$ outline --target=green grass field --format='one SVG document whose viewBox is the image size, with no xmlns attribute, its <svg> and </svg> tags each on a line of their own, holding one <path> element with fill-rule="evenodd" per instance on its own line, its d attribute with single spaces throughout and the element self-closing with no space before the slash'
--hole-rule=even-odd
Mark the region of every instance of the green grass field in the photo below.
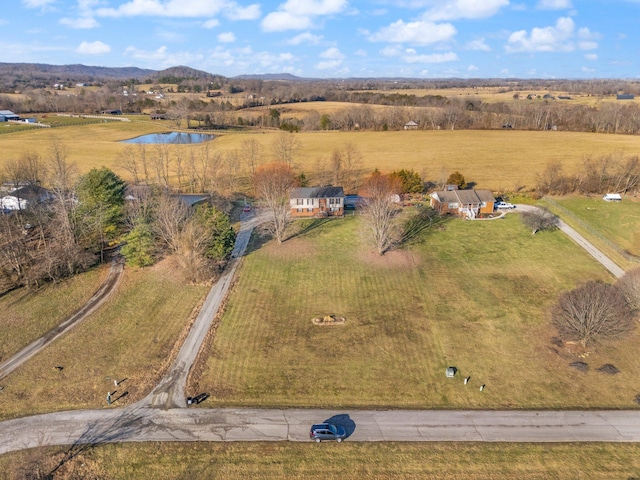
<svg viewBox="0 0 640 480">
<path fill-rule="evenodd" d="M 566 208 L 583 222 L 587 224 L 599 234 L 611 240 L 625 251 L 636 256 L 640 256 L 640 203 L 637 199 L 630 197 L 625 197 L 621 203 L 605 202 L 599 197 L 591 198 L 571 197 L 557 200 L 559 204 Z"/>
<path fill-rule="evenodd" d="M 204 479 L 223 479 L 227 480 L 255 478 L 268 479 L 416 479 L 477 480 L 491 478 L 519 480 L 570 480 L 587 478 L 597 480 L 630 480 L 640 477 L 640 447 L 636 444 L 548 444 L 412 443 L 352 443 L 347 441 L 341 444 L 263 443 L 185 443 L 107 444 L 86 449 L 61 466 L 56 472 L 55 478 L 66 479 L 80 478 L 145 480 L 151 478 L 179 480 Z M 0 467 L 6 480 L 23 480 L 27 472 L 51 472 L 67 451 L 62 447 L 17 452 L 0 456 Z"/>
<path fill-rule="evenodd" d="M 57 283 L 50 283 L 39 289 L 20 289 L 14 290 L 0 297 L 0 310 L 2 314 L 0 318 L 0 361 L 6 360 L 10 356 L 26 346 L 60 323 L 88 300 L 98 288 L 108 271 L 108 267 L 103 268 L 95 268 L 85 273 Z"/>
<path fill-rule="evenodd" d="M 358 147 L 362 155 L 362 173 L 366 174 L 376 168 L 385 171 L 401 169 L 413 169 L 422 175 L 424 179 L 438 182 L 456 169 L 461 171 L 468 182 L 473 182 L 480 188 L 489 188 L 499 191 L 515 191 L 519 189 L 531 189 L 535 186 L 536 176 L 551 161 L 561 161 L 568 173 L 577 169 L 586 155 L 596 156 L 613 152 L 634 153 L 640 148 L 640 136 L 560 132 L 494 131 L 455 131 L 349 132 L 308 132 L 295 134 L 301 146 L 295 160 L 298 167 L 313 180 L 319 162 L 327 162 L 333 150 L 342 148 L 350 143 Z M 82 173 L 94 167 L 108 166 L 127 179 L 127 172 L 117 167 L 117 159 L 127 146 L 119 141 L 148 133 L 171 130 L 170 124 L 132 118 L 132 123 L 112 122 L 51 129 L 33 129 L 0 136 L 0 143 L 5 153 L 0 161 L 0 169 L 5 159 L 18 158 L 26 151 L 38 152 L 44 157 L 53 137 L 68 147 L 68 160 L 76 163 Z M 263 161 L 275 161 L 271 146 L 278 130 L 252 130 L 244 132 L 223 132 L 213 142 L 214 151 L 224 153 L 242 149 L 242 141 L 254 137 L 263 147 Z M 186 156 L 199 145 L 183 145 L 176 147 Z M 148 150 L 153 154 L 152 145 Z"/>
<path fill-rule="evenodd" d="M 207 286 L 190 286 L 176 274 L 176 269 L 166 261 L 154 267 L 146 269 L 126 269 L 118 290 L 96 313 L 38 354 L 2 381 L 4 388 L 0 395 L 0 419 L 78 408 L 106 408 L 105 398 L 107 391 L 114 391 L 113 379 L 125 379 L 114 398 L 126 393 L 114 406 L 123 406 L 140 399 L 157 383 L 164 369 L 168 368 L 173 350 L 185 334 L 193 311 L 208 290 Z M 46 311 L 34 312 L 34 324 L 42 324 Z M 64 367 L 62 371 L 57 371 L 56 366 Z M 40 308 L 48 304 L 43 301 Z"/>
<path fill-rule="evenodd" d="M 605 271 L 558 230 L 532 236 L 514 214 L 503 220 L 484 222 L 451 221 L 441 229 L 430 230 L 410 247 L 378 257 L 363 242 L 356 216 L 326 223 L 280 245 L 271 242 L 248 256 L 218 329 L 199 389 L 211 393 L 210 404 L 223 405 L 379 408 L 633 408 L 637 387 L 633 380 L 640 362 L 632 347 L 638 340 L 638 333 L 615 344 L 602 344 L 587 351 L 592 370 L 582 374 L 567 365 L 578 358 L 566 348 L 553 345 L 554 329 L 549 325 L 548 310 L 560 292 L 586 280 L 609 278 Z M 343 326 L 321 327 L 312 324 L 311 318 L 332 314 L 347 317 Z M 611 378 L 594 370 L 605 363 L 613 363 L 623 372 Z M 459 378 L 447 380 L 443 371 L 451 364 L 460 370 Z M 463 386 L 462 378 L 471 375 L 471 386 Z M 482 394 L 477 390 L 480 383 L 488 386 Z"/>
</svg>

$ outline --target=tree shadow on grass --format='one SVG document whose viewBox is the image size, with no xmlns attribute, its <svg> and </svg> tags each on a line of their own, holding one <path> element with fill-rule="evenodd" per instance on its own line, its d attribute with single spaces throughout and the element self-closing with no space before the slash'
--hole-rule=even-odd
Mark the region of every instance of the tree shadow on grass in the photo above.
<svg viewBox="0 0 640 480">
<path fill-rule="evenodd" d="M 316 229 L 324 225 L 332 220 L 328 218 L 320 218 L 316 219 L 300 221 L 296 225 L 297 228 L 289 235 L 287 237 L 284 241 L 298 237 L 303 236 Z"/>
<path fill-rule="evenodd" d="M 419 210 L 417 214 L 408 219 L 403 226 L 403 229 L 397 246 L 406 246 L 424 241 L 428 234 L 432 234 L 436 229 L 441 228 L 450 220 L 450 217 L 440 215 L 436 211 L 429 207 L 424 207 Z"/>
<path fill-rule="evenodd" d="M 51 471 L 44 478 L 53 479 L 56 472 L 66 464 L 82 453 L 86 452 L 93 448 L 102 444 L 111 443 L 125 440 L 142 431 L 147 425 L 148 421 L 134 409 L 129 409 L 123 411 L 118 415 L 109 419 L 96 420 L 90 423 L 80 437 L 74 441 L 72 445 L 67 448 L 62 457 Z"/>
</svg>

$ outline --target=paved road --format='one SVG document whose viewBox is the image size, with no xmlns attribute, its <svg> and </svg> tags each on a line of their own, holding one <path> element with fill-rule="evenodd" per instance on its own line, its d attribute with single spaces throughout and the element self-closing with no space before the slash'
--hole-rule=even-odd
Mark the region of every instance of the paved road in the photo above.
<svg viewBox="0 0 640 480">
<path fill-rule="evenodd" d="M 47 445 L 70 445 L 74 448 L 113 442 L 170 441 L 310 441 L 308 435 L 310 424 L 329 419 L 344 426 L 348 434 L 347 441 L 416 441 L 551 442 L 640 442 L 640 411 L 445 411 L 348 411 L 297 409 L 278 410 L 260 409 L 182 409 L 164 410 L 137 406 L 116 410 L 99 410 L 64 412 L 13 420 L 0 423 L 0 454 L 16 450 Z"/>
<path fill-rule="evenodd" d="M 72 450 L 106 442 L 179 441 L 308 441 L 308 429 L 312 423 L 329 419 L 346 427 L 351 441 L 474 441 L 509 442 L 640 442 L 640 411 L 412 411 L 406 410 L 384 411 L 342 411 L 299 409 L 276 410 L 231 408 L 223 409 L 185 408 L 184 388 L 188 372 L 194 361 L 237 267 L 237 260 L 233 260 L 227 272 L 212 289 L 201 311 L 167 375 L 149 395 L 139 402 L 126 408 L 61 412 L 0 422 L 0 453 L 46 445 L 70 445 Z M 252 229 L 262 218 L 252 216 L 244 218 L 233 255 L 234 259 L 244 254 Z"/>
<path fill-rule="evenodd" d="M 112 261 L 110 271 L 107 277 L 103 283 L 86 304 L 60 324 L 32 343 L 19 352 L 0 364 L 0 380 L 8 375 L 25 362 L 36 354 L 45 347 L 80 323 L 103 304 L 106 299 L 113 293 L 121 280 L 124 263 L 124 259 L 118 255 Z"/>
<path fill-rule="evenodd" d="M 617 278 L 621 278 L 625 273 L 625 271 L 576 231 L 561 220 L 559 220 L 559 229 L 568 236 L 606 268 L 609 272 Z M 516 210 L 510 211 L 519 213 L 525 211 L 534 211 L 539 210 L 538 207 L 527 205 L 518 204 Z"/>
</svg>

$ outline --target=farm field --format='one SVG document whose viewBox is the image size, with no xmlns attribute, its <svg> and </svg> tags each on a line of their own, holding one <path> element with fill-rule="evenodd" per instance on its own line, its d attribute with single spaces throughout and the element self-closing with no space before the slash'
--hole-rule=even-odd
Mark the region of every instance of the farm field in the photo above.
<svg viewBox="0 0 640 480">
<path fill-rule="evenodd" d="M 79 451 L 56 471 L 56 478 L 126 478 L 132 480 L 145 480 L 149 478 L 168 478 L 179 480 L 198 478 L 234 480 L 252 478 L 275 479 L 412 479 L 419 478 L 461 480 L 475 480 L 491 478 L 526 480 L 572 479 L 587 478 L 596 480 L 637 478 L 640 474 L 640 447 L 636 444 L 510 444 L 452 443 L 448 444 L 426 443 L 347 443 L 315 444 L 262 442 L 254 443 L 134 443 L 98 445 Z M 0 456 L 0 467 L 6 480 L 23 480 L 25 472 L 30 472 L 39 467 L 40 471 L 49 472 L 63 459 L 66 449 L 59 447 L 16 452 Z"/>
<path fill-rule="evenodd" d="M 532 236 L 514 214 L 503 220 L 483 222 L 448 221 L 443 227 L 425 231 L 413 245 L 380 258 L 363 245 L 357 217 L 306 226 L 307 231 L 281 244 L 269 243 L 249 255 L 231 295 L 196 390 L 210 393 L 209 405 L 238 405 L 271 407 L 392 408 L 634 408 L 637 389 L 633 374 L 640 366 L 634 347 L 639 338 L 638 332 L 614 344 L 601 344 L 580 352 L 555 344 L 547 312 L 559 293 L 589 279 L 610 279 L 605 271 L 559 231 Z M 347 318 L 344 326 L 318 327 L 311 322 L 312 318 L 333 314 Z M 580 354 L 586 355 L 590 370 L 584 374 L 568 366 Z M 607 362 L 616 365 L 622 373 L 613 377 L 595 371 Z M 447 379 L 443 373 L 450 364 L 459 368 L 459 379 Z M 471 375 L 470 386 L 464 386 L 461 379 Z M 477 391 L 480 384 L 487 384 L 484 392 Z"/>
<path fill-rule="evenodd" d="M 108 272 L 109 266 L 94 268 L 87 272 L 59 282 L 45 285 L 39 289 L 27 289 L 23 288 L 11 291 L 0 297 L 0 310 L 2 314 L 0 318 L 0 362 L 5 360 L 60 323 L 88 300 L 98 288 Z"/>
<path fill-rule="evenodd" d="M 416 170 L 426 180 L 436 181 L 456 170 L 462 171 L 468 182 L 473 182 L 480 188 L 488 188 L 498 191 L 530 190 L 534 187 L 537 175 L 551 161 L 561 161 L 568 173 L 577 169 L 585 156 L 615 153 L 631 154 L 640 150 L 640 136 L 562 132 L 494 131 L 448 131 L 350 132 L 307 132 L 294 134 L 301 145 L 294 162 L 312 180 L 318 164 L 327 162 L 333 150 L 349 144 L 356 145 L 362 154 L 362 173 L 366 174 L 376 168 L 386 172 L 403 168 Z M 5 154 L 0 161 L 0 168 L 6 159 L 17 158 L 27 151 L 45 156 L 53 138 L 67 146 L 68 160 L 76 163 L 82 173 L 96 167 L 107 166 L 126 179 L 128 175 L 118 164 L 118 157 L 128 146 L 118 141 L 145 134 L 171 130 L 169 123 L 135 120 L 129 123 L 113 122 L 60 128 L 32 130 L 0 135 L 0 143 Z M 242 142 L 248 138 L 254 138 L 263 146 L 263 161 L 275 161 L 271 146 L 279 130 L 250 130 L 243 132 L 222 132 L 208 147 L 222 154 L 242 150 Z M 186 155 L 203 147 L 198 145 L 173 146 Z M 152 153 L 154 146 L 147 148 Z"/>
<path fill-rule="evenodd" d="M 118 290 L 96 313 L 31 359 L 20 368 L 2 380 L 3 389 L 0 396 L 0 420 L 54 411 L 84 408 L 106 408 L 105 398 L 107 391 L 114 391 L 113 379 L 127 379 L 112 398 L 119 398 L 114 407 L 123 406 L 138 400 L 156 384 L 164 368 L 169 366 L 172 350 L 186 332 L 194 310 L 208 290 L 206 286 L 186 285 L 186 281 L 175 274 L 176 269 L 166 261 L 147 269 L 126 269 Z M 47 312 L 43 310 L 47 298 L 45 289 L 43 304 L 32 315 L 34 325 L 42 325 Z M 63 366 L 59 372 L 55 366 Z M 51 308 L 57 308 L 52 301 Z"/>
<path fill-rule="evenodd" d="M 640 256 L 640 203 L 637 199 L 627 196 L 621 203 L 605 202 L 599 197 L 590 198 L 578 197 L 570 197 L 557 200 L 559 204 L 568 210 L 583 222 L 587 224 L 599 234 L 609 239 L 626 251 L 636 256 Z"/>
</svg>

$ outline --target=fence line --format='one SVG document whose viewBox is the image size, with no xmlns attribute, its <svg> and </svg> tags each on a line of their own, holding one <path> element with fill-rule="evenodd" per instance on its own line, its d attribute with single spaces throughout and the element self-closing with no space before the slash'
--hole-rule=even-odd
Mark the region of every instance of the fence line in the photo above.
<svg viewBox="0 0 640 480">
<path fill-rule="evenodd" d="M 543 200 L 559 210 L 562 214 L 567 216 L 576 222 L 583 228 L 603 242 L 609 247 L 625 258 L 627 261 L 636 262 L 636 263 L 640 262 L 640 258 L 628 252 L 596 230 L 583 220 L 551 198 L 545 196 Z"/>
</svg>

